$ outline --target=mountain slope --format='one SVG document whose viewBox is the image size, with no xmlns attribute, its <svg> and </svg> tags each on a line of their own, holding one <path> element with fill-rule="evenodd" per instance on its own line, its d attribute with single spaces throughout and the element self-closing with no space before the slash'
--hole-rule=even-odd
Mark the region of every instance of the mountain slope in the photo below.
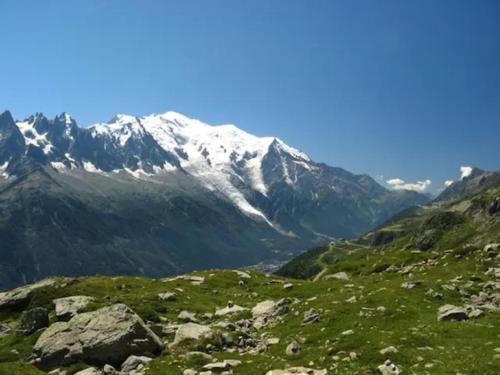
<svg viewBox="0 0 500 375">
<path fill-rule="evenodd" d="M 152 357 L 134 372 L 145 375 L 217 373 L 224 371 L 240 375 L 311 374 L 457 374 L 497 374 L 500 361 L 498 345 L 500 302 L 500 210 L 489 209 L 500 200 L 500 189 L 492 189 L 458 201 L 416 209 L 418 213 L 366 235 L 358 241 L 346 241 L 312 251 L 302 258 L 302 265 L 291 272 L 306 270 L 309 264 L 316 263 L 322 271 L 312 280 L 300 280 L 242 270 L 209 270 L 167 279 L 155 279 L 123 277 L 54 278 L 0 295 L 0 373 L 39 375 L 56 368 L 71 374 L 93 366 L 98 374 L 107 363 L 119 368 L 129 354 Z M 56 306 L 66 306 L 84 296 L 91 297 L 68 323 Z M 438 230 L 440 234 L 429 250 L 419 250 L 420 236 Z M 165 344 L 164 352 L 147 350 L 143 345 L 145 334 Z M 149 329 L 126 330 L 130 318 L 137 326 Z M 370 245 L 380 236 L 386 240 L 375 246 Z M 382 233 L 400 233 L 392 237 Z M 119 317 L 108 312 L 120 311 Z M 119 319 L 120 324 L 106 324 Z M 131 317 L 130 310 L 141 318 Z M 123 303 L 129 308 L 125 315 Z M 38 330 L 31 329 L 36 321 Z"/>
<path fill-rule="evenodd" d="M 383 271 L 397 259 L 401 262 L 400 267 L 404 267 L 404 257 L 406 262 L 414 256 L 411 254 L 430 253 L 437 256 L 447 251 L 466 256 L 482 249 L 489 243 L 500 243 L 500 181 L 495 179 L 495 183 L 488 184 L 489 189 L 477 189 L 473 194 L 446 202 L 439 201 L 420 207 L 414 207 L 397 215 L 394 219 L 354 241 L 333 241 L 329 246 L 316 248 L 300 255 L 282 267 L 277 273 L 284 276 L 303 278 L 323 278 L 341 270 L 345 264 L 339 268 L 337 264 L 348 258 L 353 261 L 349 266 L 354 271 L 356 263 L 362 261 L 364 256 L 369 257 L 373 254 L 385 255 L 371 265 L 367 262 L 354 272 L 361 273 Z M 487 175 L 494 176 L 494 172 Z"/>
<path fill-rule="evenodd" d="M 0 200 L 2 204 L 0 224 L 1 239 L 9 244 L 0 250 L 2 254 L 17 255 L 0 261 L 5 273 L 0 288 L 34 280 L 54 273 L 72 275 L 100 273 L 107 274 L 142 274 L 155 276 L 209 267 L 241 266 L 264 261 L 281 261 L 303 249 L 325 242 L 334 237 L 352 238 L 380 224 L 399 211 L 413 205 L 425 203 L 428 197 L 416 193 L 390 191 L 377 184 L 372 178 L 314 162 L 305 154 L 272 137 L 256 137 L 230 125 L 211 126 L 174 112 L 142 117 L 117 115 L 108 123 L 82 128 L 65 112 L 51 120 L 39 113 L 22 121 L 15 121 L 8 111 L 0 115 Z"/>
<path fill-rule="evenodd" d="M 500 186 L 500 172 L 495 172 L 485 171 L 478 168 L 473 168 L 468 176 L 466 176 L 459 180 L 454 182 L 443 191 L 435 200 L 437 202 L 444 202 L 451 201 L 466 197 L 466 196 L 485 191 L 493 187 Z"/>
</svg>

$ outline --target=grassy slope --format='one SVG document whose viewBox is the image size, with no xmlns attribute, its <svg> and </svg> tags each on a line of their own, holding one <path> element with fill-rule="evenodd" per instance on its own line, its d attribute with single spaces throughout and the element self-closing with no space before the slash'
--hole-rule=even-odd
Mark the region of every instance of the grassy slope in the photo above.
<svg viewBox="0 0 500 375">
<path fill-rule="evenodd" d="M 437 308 L 446 303 L 464 305 L 460 292 L 443 289 L 442 284 L 450 284 L 458 275 L 463 277 L 454 283 L 465 292 L 478 293 L 485 282 L 493 280 L 484 274 L 488 267 L 499 266 L 498 261 L 485 256 L 481 249 L 487 242 L 500 242 L 500 219 L 483 213 L 483 208 L 500 195 L 498 190 L 456 204 L 424 210 L 418 216 L 392 223 L 383 230 L 399 233 L 393 241 L 376 247 L 367 246 L 377 233 L 371 233 L 358 241 L 340 243 L 321 251 L 317 250 L 299 260 L 305 267 L 312 260 L 324 271 L 319 281 L 293 280 L 294 288 L 285 291 L 280 283 L 269 283 L 271 279 L 290 281 L 279 276 L 268 276 L 254 272 L 246 285 L 240 287 L 236 273 L 229 271 L 214 271 L 198 272 L 207 279 L 202 285 L 195 286 L 184 280 L 164 282 L 152 279 L 95 277 L 74 281 L 62 288 L 47 287 L 36 291 L 30 306 L 50 306 L 52 298 L 81 294 L 95 296 L 97 301 L 90 309 L 120 301 L 126 303 L 146 320 L 158 321 L 162 318 L 173 322 L 183 308 L 198 313 L 213 312 L 230 300 L 249 308 L 268 298 L 277 299 L 286 296 L 299 299 L 281 324 L 261 330 L 282 339 L 266 353 L 255 355 L 220 352 L 213 355 L 219 359 L 238 358 L 244 363 L 235 369 L 236 374 L 263 374 L 270 369 L 298 365 L 330 369 L 331 374 L 375 374 L 377 366 L 389 358 L 401 367 L 405 374 L 498 374 L 500 360 L 494 357 L 496 348 L 500 347 L 500 321 L 498 313 L 489 312 L 480 318 L 463 322 L 437 322 Z M 0 374 L 40 374 L 37 370 L 19 359 L 29 355 L 37 336 L 21 337 L 11 334 L 0 338 Z M 179 374 L 186 368 L 200 368 L 200 363 L 187 363 L 177 351 L 153 360 L 148 375 Z M 421 229 L 431 224 L 446 227 L 439 239 L 429 251 L 416 251 L 415 239 Z M 445 210 L 459 212 L 464 221 L 451 227 L 434 217 Z M 322 320 L 318 323 L 302 326 L 303 313 L 311 308 L 322 309 Z M 285 349 L 290 340 L 304 338 L 301 354 L 292 358 L 285 356 Z M 175 302 L 159 303 L 156 293 L 171 291 L 181 287 L 183 291 Z M 402 267 L 418 264 L 409 274 L 383 271 L 390 265 Z M 1 313 L 0 322 L 15 326 L 19 313 Z M 326 279 L 327 274 L 346 271 L 350 277 L 349 281 Z M 421 286 L 414 289 L 405 289 L 400 286 L 412 277 L 423 282 Z M 389 356 L 380 355 L 379 350 L 391 345 L 400 351 Z M 444 299 L 438 300 L 425 294 L 431 288 L 442 294 Z M 357 352 L 356 360 L 342 361 L 351 352 Z M 345 337 L 342 332 L 353 329 L 353 334 Z M 353 303 L 345 302 L 353 296 L 358 300 Z M 85 366 L 76 364 L 72 371 Z M 245 313 L 231 320 L 249 316 Z M 385 311 L 375 309 L 384 305 Z M 12 353 L 15 348 L 20 355 Z"/>
</svg>

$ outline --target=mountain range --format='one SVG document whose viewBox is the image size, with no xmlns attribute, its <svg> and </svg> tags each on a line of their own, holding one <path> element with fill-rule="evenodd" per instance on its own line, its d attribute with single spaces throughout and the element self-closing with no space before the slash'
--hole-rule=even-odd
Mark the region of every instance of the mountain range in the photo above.
<svg viewBox="0 0 500 375">
<path fill-rule="evenodd" d="M 428 196 L 411 191 L 388 190 L 366 175 L 357 175 L 340 168 L 315 162 L 304 153 L 273 137 L 256 137 L 232 125 L 212 126 L 174 112 L 141 117 L 118 115 L 108 122 L 80 128 L 74 119 L 65 112 L 51 120 L 39 113 L 21 121 L 15 120 L 7 110 L 0 117 L 0 289 L 33 281 L 48 275 L 121 274 L 137 274 L 161 276 L 203 268 L 244 266 L 264 261 L 282 261 L 301 251 L 334 238 L 354 238 L 381 224 L 397 213 L 409 207 L 428 202 Z"/>
</svg>

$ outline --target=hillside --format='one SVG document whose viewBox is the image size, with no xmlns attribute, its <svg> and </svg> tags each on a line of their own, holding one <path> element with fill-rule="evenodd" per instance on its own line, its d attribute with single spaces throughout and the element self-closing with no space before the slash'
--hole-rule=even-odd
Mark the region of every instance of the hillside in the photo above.
<svg viewBox="0 0 500 375">
<path fill-rule="evenodd" d="M 75 279 L 51 279 L 37 285 L 0 295 L 0 373 L 38 374 L 56 368 L 65 369 L 71 374 L 93 365 L 97 370 L 85 374 L 113 373 L 108 364 L 123 369 L 122 374 L 202 374 L 217 373 L 285 375 L 294 374 L 497 374 L 500 363 L 499 331 L 500 231 L 500 190 L 494 189 L 451 203 L 427 206 L 357 240 L 340 242 L 306 253 L 284 267 L 279 273 L 306 278 L 301 280 L 254 272 L 211 270 L 169 279 L 91 277 Z M 54 299 L 71 296 L 89 296 L 91 300 L 80 297 L 53 303 Z M 121 365 L 129 354 L 142 355 L 152 358 L 130 359 Z M 121 304 L 125 304 L 145 321 L 138 320 Z M 296 367 L 305 367 L 311 370 L 292 370 Z M 35 310 L 40 317 L 33 320 Z"/>
</svg>

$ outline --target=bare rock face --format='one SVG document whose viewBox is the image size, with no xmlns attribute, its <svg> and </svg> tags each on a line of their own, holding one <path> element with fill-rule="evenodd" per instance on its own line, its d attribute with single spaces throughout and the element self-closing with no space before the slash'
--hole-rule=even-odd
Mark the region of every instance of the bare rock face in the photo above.
<svg viewBox="0 0 500 375">
<path fill-rule="evenodd" d="M 60 365 L 80 361 L 101 365 L 109 364 L 118 366 L 131 355 L 151 355 L 159 354 L 163 348 L 162 342 L 144 323 L 140 317 L 124 304 L 117 304 L 94 311 L 76 315 L 69 322 L 56 322 L 43 332 L 34 346 L 33 351 L 37 358 L 34 363 L 41 369 L 50 369 Z"/>
<path fill-rule="evenodd" d="M 84 296 L 72 296 L 68 297 L 56 299 L 53 302 L 55 306 L 55 312 L 58 319 L 66 321 L 70 319 L 83 310 L 93 299 L 92 297 Z"/>
</svg>

